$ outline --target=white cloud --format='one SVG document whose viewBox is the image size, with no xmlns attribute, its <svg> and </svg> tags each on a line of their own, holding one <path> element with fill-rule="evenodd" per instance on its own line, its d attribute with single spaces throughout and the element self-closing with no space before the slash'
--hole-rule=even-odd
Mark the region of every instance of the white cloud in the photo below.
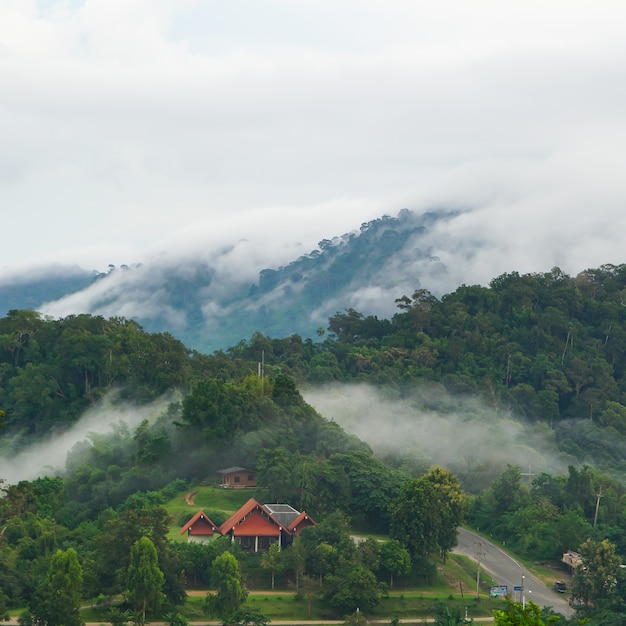
<svg viewBox="0 0 626 626">
<path fill-rule="evenodd" d="M 444 466 L 459 474 L 468 489 L 476 490 L 488 486 L 509 464 L 516 465 L 535 475 L 543 471 L 553 474 L 564 473 L 570 459 L 558 451 L 553 434 L 545 423 L 523 423 L 506 411 L 497 411 L 478 398 L 469 396 L 452 398 L 440 385 L 418 385 L 403 391 L 402 397 L 389 390 L 377 390 L 365 384 L 334 384 L 303 390 L 303 397 L 326 418 L 332 419 L 370 445 L 377 455 L 419 460 L 427 466 L 435 464 Z"/>
<path fill-rule="evenodd" d="M 141 406 L 133 406 L 129 404 L 111 403 L 112 396 L 103 398 L 101 402 L 86 411 L 76 424 L 60 435 L 53 435 L 47 440 L 24 448 L 14 456 L 0 458 L 0 475 L 8 484 L 14 484 L 22 480 L 32 480 L 39 477 L 61 475 L 64 471 L 68 453 L 79 442 L 89 443 L 90 434 L 106 434 L 111 432 L 113 426 L 123 424 L 131 428 L 138 426 L 143 420 L 154 421 L 175 398 L 167 395 L 149 404 Z"/>
<path fill-rule="evenodd" d="M 617 1 L 571 2 L 422 1 L 266 2 L 103 0 L 6 0 L 0 7 L 0 203 L 3 207 L 0 267 L 69 260 L 102 269 L 109 263 L 135 263 L 164 251 L 201 249 L 258 237 L 277 251 L 276 263 L 282 263 L 287 242 L 298 242 L 307 250 L 320 238 L 341 234 L 380 214 L 446 205 L 478 208 L 441 236 L 479 237 L 485 248 L 459 281 L 479 281 L 508 269 L 543 270 L 561 262 L 569 272 L 621 258 L 620 230 L 626 185 L 619 169 L 626 122 L 626 42 L 621 31 L 626 7 Z"/>
</svg>

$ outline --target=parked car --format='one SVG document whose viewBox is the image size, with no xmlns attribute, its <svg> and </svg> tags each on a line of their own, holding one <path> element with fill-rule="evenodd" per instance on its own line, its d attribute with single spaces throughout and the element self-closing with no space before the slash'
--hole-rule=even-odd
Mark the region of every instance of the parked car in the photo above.
<svg viewBox="0 0 626 626">
<path fill-rule="evenodd" d="M 567 589 L 567 585 L 564 581 L 560 580 L 558 580 L 554 582 L 554 588 L 557 592 L 561 593 L 565 593 Z"/>
</svg>

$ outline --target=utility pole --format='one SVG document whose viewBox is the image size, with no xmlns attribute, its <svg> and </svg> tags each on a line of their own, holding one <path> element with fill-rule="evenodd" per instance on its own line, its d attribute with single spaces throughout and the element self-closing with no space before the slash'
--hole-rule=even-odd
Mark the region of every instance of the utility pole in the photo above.
<svg viewBox="0 0 626 626">
<path fill-rule="evenodd" d="M 596 504 L 594 518 L 593 527 L 595 528 L 596 526 L 599 509 L 600 500 L 602 496 L 602 487 L 600 487 L 599 491 L 596 495 Z"/>
<path fill-rule="evenodd" d="M 263 396 L 264 392 L 264 371 L 265 367 L 264 350 L 262 350 L 262 355 L 261 362 L 258 363 L 258 378 L 260 379 L 261 385 L 261 393 Z"/>
<path fill-rule="evenodd" d="M 531 481 L 531 477 L 536 475 L 536 474 L 531 472 L 531 466 L 529 463 L 529 467 L 528 472 L 520 472 L 520 476 L 527 476 L 528 478 L 528 483 L 530 487 Z"/>
<path fill-rule="evenodd" d="M 480 579 L 480 568 L 483 557 L 484 558 L 485 554 L 482 548 L 482 543 L 478 542 L 476 545 L 476 550 L 475 554 L 477 561 L 476 587 L 476 596 L 478 600 L 480 597 L 479 591 Z"/>
</svg>

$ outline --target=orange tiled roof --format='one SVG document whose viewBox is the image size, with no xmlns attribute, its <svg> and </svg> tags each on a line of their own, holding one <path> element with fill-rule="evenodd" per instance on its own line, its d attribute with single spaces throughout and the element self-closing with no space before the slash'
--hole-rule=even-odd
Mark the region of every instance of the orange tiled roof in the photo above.
<svg viewBox="0 0 626 626">
<path fill-rule="evenodd" d="M 255 510 L 242 522 L 234 526 L 233 533 L 234 536 L 274 536 L 276 537 L 280 535 L 281 527 L 274 521 L 270 519 L 259 510 Z"/>
<path fill-rule="evenodd" d="M 226 521 L 220 526 L 218 530 L 220 534 L 224 535 L 232 531 L 234 536 L 278 536 L 282 527 L 276 519 L 253 498 L 250 498 L 247 502 Z"/>
<path fill-rule="evenodd" d="M 303 528 L 311 525 L 315 525 L 314 520 L 307 514 L 303 511 L 290 523 L 287 529 L 292 533 L 298 534 Z"/>
<path fill-rule="evenodd" d="M 217 529 L 216 525 L 201 511 L 199 511 L 180 529 L 180 535 L 191 529 L 191 535 L 200 535 L 209 536 L 213 534 Z"/>
</svg>

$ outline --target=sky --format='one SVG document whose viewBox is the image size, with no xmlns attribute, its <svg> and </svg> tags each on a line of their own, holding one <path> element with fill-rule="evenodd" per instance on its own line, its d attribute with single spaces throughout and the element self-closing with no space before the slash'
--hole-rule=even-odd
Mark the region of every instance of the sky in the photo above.
<svg viewBox="0 0 626 626">
<path fill-rule="evenodd" d="M 167 254 L 192 254 L 240 240 L 251 241 L 281 261 L 297 249 L 311 250 L 319 240 L 357 229 L 362 222 L 407 208 L 418 211 L 441 207 L 466 210 L 438 236 L 460 247 L 468 240 L 479 240 L 483 247 L 469 271 L 469 282 L 486 281 L 505 270 L 547 271 L 556 264 L 569 272 L 624 261 L 622 238 L 626 229 L 624 157 L 626 142 L 626 2 L 607 0 L 436 0 L 5 0 L 0 5 L 0 274 L 55 262 L 78 264 L 87 269 L 142 262 Z"/>
</svg>

